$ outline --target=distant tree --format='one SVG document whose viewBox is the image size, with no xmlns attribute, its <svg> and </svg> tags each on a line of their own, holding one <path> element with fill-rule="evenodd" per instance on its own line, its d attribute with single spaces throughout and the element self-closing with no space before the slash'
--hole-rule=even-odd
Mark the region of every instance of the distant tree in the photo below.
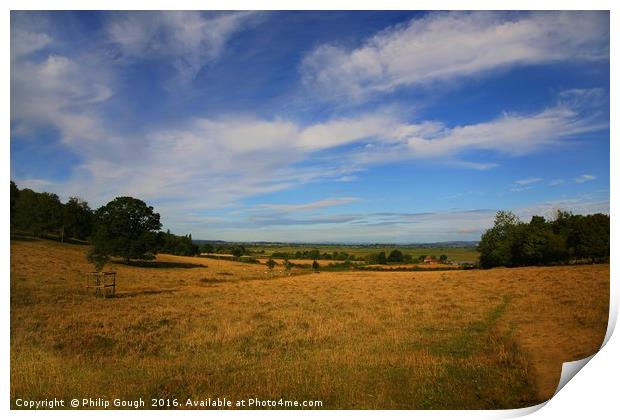
<svg viewBox="0 0 620 420">
<path fill-rule="evenodd" d="M 319 259 L 321 256 L 320 252 L 318 249 L 314 249 L 308 252 L 308 257 L 314 259 Z"/>
<path fill-rule="evenodd" d="M 160 215 L 154 212 L 152 207 L 147 205 L 141 200 L 131 197 L 118 197 L 95 211 L 95 223 L 92 238 L 92 250 L 91 254 L 117 256 L 122 257 L 127 263 L 132 259 L 153 259 L 157 248 L 156 232 L 161 228 Z"/>
<path fill-rule="evenodd" d="M 378 253 L 376 257 L 376 263 L 379 264 L 387 264 L 387 260 L 385 252 L 381 251 L 383 252 Z"/>
<path fill-rule="evenodd" d="M 231 254 L 238 258 L 239 257 L 246 254 L 246 251 L 244 246 L 240 245 L 236 245 L 231 248 Z"/>
<path fill-rule="evenodd" d="M 440 254 L 439 261 L 441 263 L 446 263 L 448 259 L 448 256 L 446 254 L 442 254 L 441 256 Z"/>
<path fill-rule="evenodd" d="M 318 272 L 320 269 L 320 264 L 316 261 L 318 260 L 314 260 L 312 264 L 312 269 L 314 272 Z"/>
<path fill-rule="evenodd" d="M 207 243 L 201 245 L 200 250 L 201 253 L 212 253 L 214 252 L 214 248 L 212 244 Z"/>
<path fill-rule="evenodd" d="M 276 263 L 272 258 L 269 258 L 266 264 L 269 269 L 271 270 L 275 267 Z"/>
<path fill-rule="evenodd" d="M 396 249 L 392 251 L 387 258 L 387 262 L 403 262 L 404 258 L 402 252 L 397 249 Z"/>
</svg>

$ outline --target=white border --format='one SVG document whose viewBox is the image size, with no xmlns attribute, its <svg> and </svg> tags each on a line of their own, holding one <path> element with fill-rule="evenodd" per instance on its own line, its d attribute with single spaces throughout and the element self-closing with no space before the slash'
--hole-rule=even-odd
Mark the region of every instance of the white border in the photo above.
<svg viewBox="0 0 620 420">
<path fill-rule="evenodd" d="M 50 1 L 36 0 L 4 1 L 5 12 L 2 18 L 2 44 L 4 64 L 2 68 L 3 92 L 2 111 L 5 123 L 5 138 L 0 155 L 0 168 L 5 174 L 0 209 L 2 220 L 0 266 L 3 270 L 3 293 L 1 298 L 4 304 L 1 321 L 3 337 L 0 388 L 0 408 L 9 412 L 9 339 L 10 335 L 9 306 L 10 302 L 9 265 L 10 245 L 8 205 L 9 195 L 7 178 L 10 178 L 10 93 L 9 57 L 10 35 L 10 10 L 46 9 L 63 10 L 103 10 L 108 9 L 131 10 L 159 9 L 164 10 L 193 9 L 216 10 L 403 10 L 443 10 L 456 9 L 479 10 L 611 10 L 611 75 L 618 74 L 618 17 L 619 3 L 610 0 L 568 1 L 531 0 L 491 1 L 424 0 L 412 1 L 383 0 L 379 1 L 309 0 L 286 1 L 282 0 L 261 1 L 239 0 L 220 1 L 156 0 L 146 1 L 94 0 L 90 1 L 64 0 Z M 570 382 L 540 410 L 535 412 L 531 418 L 544 419 L 560 417 L 565 418 L 607 418 L 618 412 L 617 384 L 620 372 L 620 343 L 617 337 L 611 336 L 618 314 L 618 271 L 615 263 L 619 261 L 618 240 L 619 230 L 615 218 L 618 213 L 617 185 L 620 150 L 617 141 L 617 120 L 611 117 L 611 132 L 610 213 L 612 217 L 612 251 L 610 325 L 604 347 L 578 375 L 577 379 Z M 526 414 L 540 407 L 530 409 L 497 411 L 435 411 L 431 412 L 411 411 L 267 411 L 196 412 L 174 411 L 175 416 L 198 418 L 211 417 L 239 418 L 250 415 L 254 418 L 327 417 L 342 415 L 366 418 L 374 418 L 385 415 L 397 418 L 421 417 L 426 418 L 500 418 Z M 90 411 L 88 417 L 99 418 L 111 416 L 147 418 L 160 418 L 168 416 L 169 412 Z M 53 412 L 11 411 L 10 416 L 17 418 L 45 417 L 58 418 L 82 418 L 85 413 L 78 411 Z M 611 116 L 617 115 L 618 85 L 612 76 L 611 85 Z"/>
</svg>

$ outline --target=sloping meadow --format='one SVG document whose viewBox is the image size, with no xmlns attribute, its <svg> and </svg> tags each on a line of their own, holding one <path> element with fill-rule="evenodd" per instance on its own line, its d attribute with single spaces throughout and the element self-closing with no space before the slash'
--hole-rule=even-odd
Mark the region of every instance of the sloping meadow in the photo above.
<svg viewBox="0 0 620 420">
<path fill-rule="evenodd" d="M 83 273 L 92 269 L 85 259 L 86 247 L 43 241 L 11 241 L 11 401 L 22 399 L 72 398 L 145 399 L 157 398 L 201 400 L 205 398 L 319 400 L 325 409 L 352 408 L 515 408 L 536 404 L 551 397 L 559 380 L 562 362 L 582 358 L 595 352 L 602 342 L 607 324 L 609 293 L 609 265 L 599 265 L 432 272 L 327 272 L 314 274 L 271 272 L 264 265 L 162 255 L 151 265 L 111 264 L 105 268 L 117 272 L 117 297 L 97 300 L 84 286 Z"/>
</svg>

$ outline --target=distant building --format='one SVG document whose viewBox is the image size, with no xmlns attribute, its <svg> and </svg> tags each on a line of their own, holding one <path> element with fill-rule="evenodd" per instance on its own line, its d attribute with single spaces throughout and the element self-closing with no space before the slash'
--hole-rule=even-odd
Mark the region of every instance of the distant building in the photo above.
<svg viewBox="0 0 620 420">
<path fill-rule="evenodd" d="M 438 263 L 438 260 L 435 258 L 431 256 L 426 256 L 423 261 L 425 264 Z"/>
</svg>

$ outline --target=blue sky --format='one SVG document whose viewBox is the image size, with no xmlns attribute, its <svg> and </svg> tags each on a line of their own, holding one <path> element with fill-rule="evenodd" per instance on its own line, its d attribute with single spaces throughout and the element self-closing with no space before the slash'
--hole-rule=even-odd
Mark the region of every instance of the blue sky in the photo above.
<svg viewBox="0 0 620 420">
<path fill-rule="evenodd" d="M 582 213 L 609 212 L 609 13 L 601 12 L 316 12 L 11 12 L 11 177 L 19 186 L 58 193 L 64 199 L 79 195 L 95 208 L 122 194 L 142 198 L 161 214 L 164 227 L 195 238 L 258 241 L 384 242 L 401 243 L 478 239 L 499 209 L 513 210 L 526 221 L 533 213 L 551 216 L 557 208 Z"/>
</svg>

